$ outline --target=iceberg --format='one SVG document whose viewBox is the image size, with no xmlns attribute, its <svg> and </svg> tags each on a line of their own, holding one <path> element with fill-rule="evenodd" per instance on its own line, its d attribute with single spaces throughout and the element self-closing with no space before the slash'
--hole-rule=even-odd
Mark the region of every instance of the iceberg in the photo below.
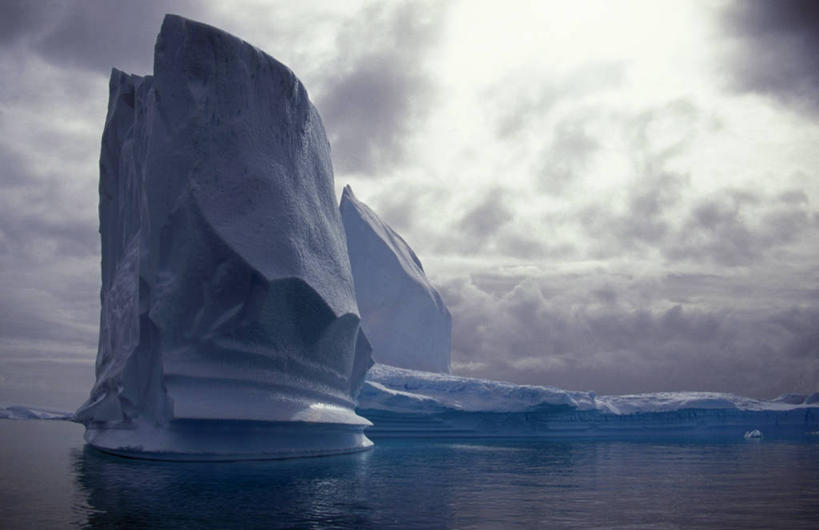
<svg viewBox="0 0 819 530">
<path fill-rule="evenodd" d="M 451 327 L 451 316 L 439 293 L 430 284 L 419 259 L 403 238 L 384 222 L 365 204 L 356 198 L 349 185 L 343 191 L 340 206 L 363 328 L 373 348 L 373 359 L 380 363 L 403 368 L 442 373 L 450 373 Z"/>
<path fill-rule="evenodd" d="M 761 439 L 763 438 L 763 434 L 757 429 L 755 429 L 751 431 L 748 431 L 744 434 L 744 438 L 747 440 L 758 439 L 756 440 Z"/>
<path fill-rule="evenodd" d="M 13 420 L 55 420 L 66 421 L 73 419 L 73 414 L 67 412 L 37 407 L 32 407 L 21 405 L 14 405 L 10 406 L 0 407 L 0 419 Z"/>
<path fill-rule="evenodd" d="M 655 437 L 685 437 L 741 439 L 747 433 L 763 429 L 768 437 L 809 437 L 819 429 L 819 403 L 806 400 L 758 400 L 725 393 L 703 392 L 666 392 L 630 395 L 598 396 L 593 392 L 568 391 L 553 387 L 526 385 L 410 370 L 377 364 L 370 370 L 359 397 L 357 412 L 374 423 L 366 432 L 371 438 L 446 437 L 496 437 L 641 439 Z"/>
<path fill-rule="evenodd" d="M 166 15 L 156 42 L 153 75 L 136 76 L 113 69 L 100 159 L 101 311 L 96 380 L 87 402 L 75 413 L 75 420 L 86 425 L 85 441 L 104 451 L 138 457 L 188 460 L 270 458 L 340 453 L 366 449 L 372 444 L 362 432 L 369 422 L 354 413 L 355 399 L 371 362 L 371 347 L 362 331 L 342 223 L 337 206 L 329 146 L 320 117 L 293 71 L 253 46 L 218 29 L 174 15 Z"/>
</svg>

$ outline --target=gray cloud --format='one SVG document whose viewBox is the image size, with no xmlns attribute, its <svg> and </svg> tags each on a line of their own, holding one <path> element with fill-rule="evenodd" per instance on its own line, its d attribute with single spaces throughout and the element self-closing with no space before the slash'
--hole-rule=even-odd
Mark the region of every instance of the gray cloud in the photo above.
<svg viewBox="0 0 819 530">
<path fill-rule="evenodd" d="M 512 230 L 510 229 L 505 231 L 503 237 L 498 237 L 495 244 L 497 252 L 504 256 L 529 260 L 540 259 L 547 256 L 562 259 L 568 259 L 573 256 L 575 250 L 573 246 L 568 244 L 563 244 L 549 245 L 535 232 L 525 233 L 519 230 Z"/>
<path fill-rule="evenodd" d="M 0 3 L 0 23 L 8 26 L 0 39 L 3 89 L 0 94 L 0 130 L 5 138 L 0 147 L 0 291 L 0 350 L 4 356 L 30 357 L 40 351 L 52 355 L 87 356 L 95 349 L 99 307 L 99 244 L 97 213 L 97 154 L 105 110 L 106 76 L 112 65 L 142 73 L 151 71 L 152 46 L 165 11 L 188 9 L 189 2 L 116 2 L 83 0 L 75 2 L 56 1 L 30 2 L 7 1 Z"/>
<path fill-rule="evenodd" d="M 0 4 L 0 45 L 9 45 L 34 32 L 43 25 L 46 12 L 56 7 L 56 2 L 49 2 L 45 0 L 38 2 L 34 2 L 27 0 L 3 0 Z"/>
<path fill-rule="evenodd" d="M 444 254 L 458 254 L 470 256 L 485 255 L 503 256 L 507 258 L 530 259 L 543 257 L 547 252 L 566 252 L 566 248 L 549 248 L 535 231 L 524 231 L 516 222 L 514 208 L 514 194 L 497 186 L 488 190 L 457 220 L 453 222 L 449 230 L 442 230 L 436 235 L 435 251 Z"/>
<path fill-rule="evenodd" d="M 664 277 L 632 279 L 610 275 L 576 275 L 493 280 L 481 278 L 451 280 L 440 289 L 453 314 L 453 364 L 457 373 L 578 389 L 590 389 L 603 393 L 623 393 L 680 390 L 723 391 L 768 398 L 790 391 L 813 392 L 819 373 L 815 324 L 819 315 L 819 308 L 779 310 L 774 303 L 768 309 L 752 311 L 727 310 L 717 305 L 672 304 L 667 294 L 673 291 Z M 713 280 L 729 289 L 730 277 Z M 698 291 L 696 297 L 710 296 L 709 292 Z"/>
<path fill-rule="evenodd" d="M 675 168 L 678 156 L 685 153 L 703 122 L 703 113 L 693 102 L 682 99 L 623 118 L 625 146 L 634 166 L 634 177 L 616 197 L 590 197 L 556 222 L 580 226 L 587 248 L 581 256 L 605 260 L 612 258 L 674 270 L 679 267 L 715 272 L 655 275 L 602 272 L 507 275 L 495 272 L 447 281 L 440 289 L 453 315 L 453 366 L 456 373 L 609 393 L 685 390 L 727 391 L 769 398 L 788 391 L 814 392 L 819 375 L 815 321 L 819 313 L 816 295 L 787 283 L 761 285 L 781 260 L 781 252 L 791 245 L 803 245 L 816 230 L 810 198 L 801 188 L 768 192 L 751 187 L 693 194 L 689 176 Z M 597 149 L 594 136 L 587 134 L 582 116 L 565 120 L 545 154 L 564 152 L 570 169 L 582 172 L 584 162 Z M 758 284 L 749 290 L 747 276 L 724 276 L 725 266 L 751 268 Z M 509 235 L 501 230 L 495 240 Z"/>
<path fill-rule="evenodd" d="M 203 14 L 195 2 L 186 0 L 152 0 L 136 2 L 96 0 L 78 0 L 73 2 L 61 2 L 58 7 L 47 10 L 48 14 L 57 18 L 48 32 L 41 37 L 35 48 L 49 61 L 63 67 L 71 66 L 107 74 L 113 66 L 136 73 L 148 73 L 152 71 L 153 46 L 164 14 L 171 12 L 197 18 Z"/>
<path fill-rule="evenodd" d="M 381 191 L 367 201 L 370 206 L 378 213 L 379 217 L 404 236 L 413 234 L 419 225 L 418 221 L 430 212 L 436 212 L 445 202 L 448 195 L 447 191 L 438 184 L 432 184 L 402 179 L 400 180 L 388 180 L 382 181 Z M 419 234 L 418 238 L 410 238 L 419 243 L 429 238 Z"/>
<path fill-rule="evenodd" d="M 819 4 L 812 0 L 758 0 L 751 2 L 736 1 L 723 13 L 722 22 L 728 33 L 739 40 L 739 47 L 733 50 L 728 59 L 730 66 L 730 84 L 734 89 L 744 92 L 755 92 L 770 96 L 797 109 L 819 114 Z"/>
<path fill-rule="evenodd" d="M 514 217 L 510 208 L 506 203 L 505 195 L 501 189 L 496 188 L 488 191 L 480 203 L 474 207 L 463 216 L 458 225 L 461 230 L 473 238 L 479 238 L 484 239 L 492 236 Z"/>
<path fill-rule="evenodd" d="M 496 134 L 499 138 L 514 140 L 515 136 L 546 116 L 563 101 L 576 100 L 597 92 L 618 87 L 626 78 L 626 68 L 621 62 L 598 62 L 586 65 L 561 77 L 556 77 L 545 83 L 541 82 L 533 94 L 528 92 L 533 80 L 526 78 L 518 79 L 516 84 L 505 78 L 502 85 L 494 87 L 484 95 L 487 101 L 493 101 L 497 117 L 495 121 Z M 518 94 L 510 94 L 516 85 L 528 89 Z"/>
<path fill-rule="evenodd" d="M 0 238 L 8 254 L 22 260 L 28 257 L 33 259 L 50 249 L 61 256 L 82 257 L 95 256 L 100 252 L 94 212 L 75 210 L 77 205 L 86 203 L 86 189 L 75 187 L 76 183 L 57 174 L 37 175 L 22 154 L 0 145 L 0 166 L 2 170 L 0 182 Z"/>
<path fill-rule="evenodd" d="M 816 361 L 819 357 L 819 311 L 814 311 L 795 308 L 781 314 L 773 323 L 784 329 L 790 336 L 784 351 L 785 355 L 798 361 Z"/>
<path fill-rule="evenodd" d="M 647 109 L 627 118 L 624 133 L 630 153 L 634 160 L 635 169 L 640 173 L 650 175 L 663 171 L 669 161 L 686 150 L 699 131 L 703 112 L 692 100 L 680 98 L 668 102 L 663 105 Z"/>
<path fill-rule="evenodd" d="M 25 186 L 29 180 L 28 172 L 23 157 L 18 153 L 8 148 L 8 147 L 0 143 L 0 161 L 2 161 L 2 180 L 0 180 L 0 185 L 5 189 L 16 189 Z"/>
<path fill-rule="evenodd" d="M 670 169 L 678 155 L 685 153 L 702 123 L 703 112 L 690 101 L 682 99 L 638 113 L 626 121 L 624 136 L 635 171 L 632 181 L 620 191 L 621 200 L 593 198 L 577 209 L 576 219 L 581 229 L 590 241 L 590 255 L 598 259 L 653 256 L 663 258 L 672 263 L 706 263 L 719 266 L 748 266 L 770 258 L 773 252 L 801 240 L 805 235 L 817 231 L 810 221 L 815 215 L 808 194 L 797 188 L 767 193 L 748 185 L 745 189 L 726 188 L 707 194 L 692 192 L 689 175 Z"/>
<path fill-rule="evenodd" d="M 600 147 L 598 140 L 586 130 L 586 118 L 563 120 L 555 126 L 551 143 L 541 156 L 540 180 L 542 187 L 550 193 L 557 194 L 564 190 L 567 185 L 575 181 L 581 172 L 589 166 L 592 158 Z"/>
<path fill-rule="evenodd" d="M 682 191 L 687 185 L 687 177 L 669 173 L 646 179 L 629 190 L 625 209 L 618 210 L 605 203 L 594 203 L 581 210 L 578 220 L 588 236 L 595 241 L 592 254 L 600 258 L 638 256 L 654 251 L 674 263 L 706 263 L 719 266 L 747 266 L 775 258 L 774 251 L 800 241 L 809 233 L 816 233 L 817 227 L 811 221 L 815 215 L 807 196 L 799 190 L 769 195 L 759 191 L 727 189 L 689 201 L 682 201 Z M 669 211 L 682 213 L 671 215 Z"/>
<path fill-rule="evenodd" d="M 798 190 L 784 193 L 776 197 L 769 197 L 759 192 L 727 190 L 719 195 L 702 199 L 693 205 L 686 220 L 675 232 L 673 237 L 666 241 L 664 251 L 667 257 L 674 260 L 706 260 L 719 265 L 735 266 L 748 265 L 766 257 L 773 251 L 796 240 L 810 225 L 811 212 L 807 197 Z"/>
<path fill-rule="evenodd" d="M 445 5 L 404 2 L 398 5 L 378 4 L 359 14 L 353 24 L 338 37 L 339 54 L 335 62 L 331 64 L 324 80 L 325 89 L 318 98 L 317 104 L 325 123 L 333 150 L 334 164 L 337 170 L 376 176 L 406 161 L 406 143 L 414 124 L 429 112 L 430 101 L 434 96 L 434 83 L 422 69 L 423 58 L 435 40 L 446 13 Z M 368 39 L 360 39 L 365 32 Z"/>
<path fill-rule="evenodd" d="M 414 190 L 405 187 L 397 190 L 391 187 L 390 191 L 379 198 L 377 209 L 383 220 L 400 233 L 406 233 L 412 230 L 419 207 L 419 201 L 417 195 Z"/>
<path fill-rule="evenodd" d="M 604 202 L 595 202 L 581 210 L 578 219 L 586 234 L 596 242 L 592 254 L 598 257 L 620 256 L 642 252 L 661 246 L 668 238 L 671 231 L 671 222 L 668 218 L 668 210 L 681 200 L 681 191 L 686 185 L 688 180 L 686 176 L 673 173 L 661 173 L 657 175 L 648 175 L 639 180 L 628 190 L 626 203 L 623 210 L 616 209 L 614 205 Z"/>
<path fill-rule="evenodd" d="M 26 342 L 42 345 L 50 343 L 53 350 L 90 351 L 95 345 L 99 281 L 97 271 L 99 260 L 99 241 L 93 204 L 88 204 L 89 190 L 77 185 L 87 179 L 75 179 L 51 172 L 36 171 L 32 161 L 24 155 L 0 145 L 0 232 L 0 247 L 0 288 L 4 294 L 0 302 L 0 349 L 8 351 L 26 350 Z"/>
</svg>

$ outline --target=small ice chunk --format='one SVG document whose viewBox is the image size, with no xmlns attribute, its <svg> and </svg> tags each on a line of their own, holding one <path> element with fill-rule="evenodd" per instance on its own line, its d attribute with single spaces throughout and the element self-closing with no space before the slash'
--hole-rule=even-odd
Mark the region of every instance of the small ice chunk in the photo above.
<svg viewBox="0 0 819 530">
<path fill-rule="evenodd" d="M 763 438 L 763 435 L 760 430 L 756 429 L 749 431 L 747 431 L 744 436 L 745 440 L 755 439 L 759 439 Z"/>
</svg>

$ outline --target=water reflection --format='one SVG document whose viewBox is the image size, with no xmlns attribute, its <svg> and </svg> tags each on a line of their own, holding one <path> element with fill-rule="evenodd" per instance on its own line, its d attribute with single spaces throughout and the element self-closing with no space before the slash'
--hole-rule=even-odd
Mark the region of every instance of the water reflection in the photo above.
<svg viewBox="0 0 819 530">
<path fill-rule="evenodd" d="M 574 528 L 625 526 L 671 527 L 814 528 L 819 516 L 819 463 L 816 444 L 734 444 L 603 442 L 483 441 L 425 441 L 379 441 L 374 451 L 345 456 L 268 462 L 213 463 L 177 463 L 136 461 L 105 455 L 87 448 L 73 453 L 74 475 L 80 497 L 74 505 L 91 527 L 300 528 L 475 528 L 549 527 Z"/>
<path fill-rule="evenodd" d="M 150 528 L 169 527 L 224 528 L 228 527 L 257 528 L 299 527 L 304 528 L 364 528 L 418 526 L 446 527 L 451 518 L 446 483 L 421 484 L 395 476 L 387 470 L 388 487 L 383 487 L 384 473 L 373 469 L 373 451 L 341 456 L 281 461 L 214 463 L 174 463 L 131 460 L 104 454 L 87 447 L 75 452 L 73 465 L 78 488 L 85 497 L 88 527 Z"/>
<path fill-rule="evenodd" d="M 590 444 L 503 442 L 468 442 L 398 441 L 380 442 L 373 451 L 337 457 L 261 462 L 209 463 L 174 463 L 131 460 L 103 454 L 89 448 L 74 453 L 74 470 L 87 515 L 87 527 L 200 527 L 401 528 L 487 527 L 528 524 L 558 519 L 577 520 L 578 501 L 589 500 L 577 489 L 596 486 L 593 470 L 597 467 L 598 445 Z"/>
</svg>

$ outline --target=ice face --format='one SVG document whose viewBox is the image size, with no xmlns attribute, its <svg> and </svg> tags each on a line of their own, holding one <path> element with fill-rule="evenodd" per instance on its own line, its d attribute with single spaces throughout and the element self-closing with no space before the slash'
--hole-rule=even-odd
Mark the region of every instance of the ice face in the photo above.
<svg viewBox="0 0 819 530">
<path fill-rule="evenodd" d="M 406 242 L 368 207 L 354 196 L 348 185 L 343 191 L 340 208 L 346 234 L 356 293 L 364 330 L 373 347 L 373 357 L 377 362 L 404 368 L 434 372 L 450 373 L 451 316 L 439 294 L 428 281 L 420 261 Z"/>
<path fill-rule="evenodd" d="M 153 76 L 140 77 L 113 70 L 100 164 L 100 230 L 102 241 L 102 303 L 96 383 L 89 399 L 75 415 L 88 426 L 87 440 L 109 450 L 140 445 L 145 452 L 181 455 L 191 452 L 242 452 L 240 445 L 224 448 L 218 443 L 181 441 L 198 422 L 232 422 L 234 432 L 244 432 L 237 422 L 282 422 L 332 425 L 359 435 L 343 435 L 340 444 L 303 441 L 310 454 L 357 449 L 370 444 L 360 432 L 367 423 L 353 412 L 354 401 L 370 363 L 370 346 L 361 330 L 344 232 L 336 205 L 330 150 L 320 118 L 301 83 L 289 68 L 257 49 L 219 29 L 168 14 L 156 42 Z M 269 447 L 272 453 L 294 455 L 299 448 Z M 246 451 L 264 453 L 264 444 L 253 442 Z M 332 438 L 325 429 L 312 440 Z"/>
</svg>

